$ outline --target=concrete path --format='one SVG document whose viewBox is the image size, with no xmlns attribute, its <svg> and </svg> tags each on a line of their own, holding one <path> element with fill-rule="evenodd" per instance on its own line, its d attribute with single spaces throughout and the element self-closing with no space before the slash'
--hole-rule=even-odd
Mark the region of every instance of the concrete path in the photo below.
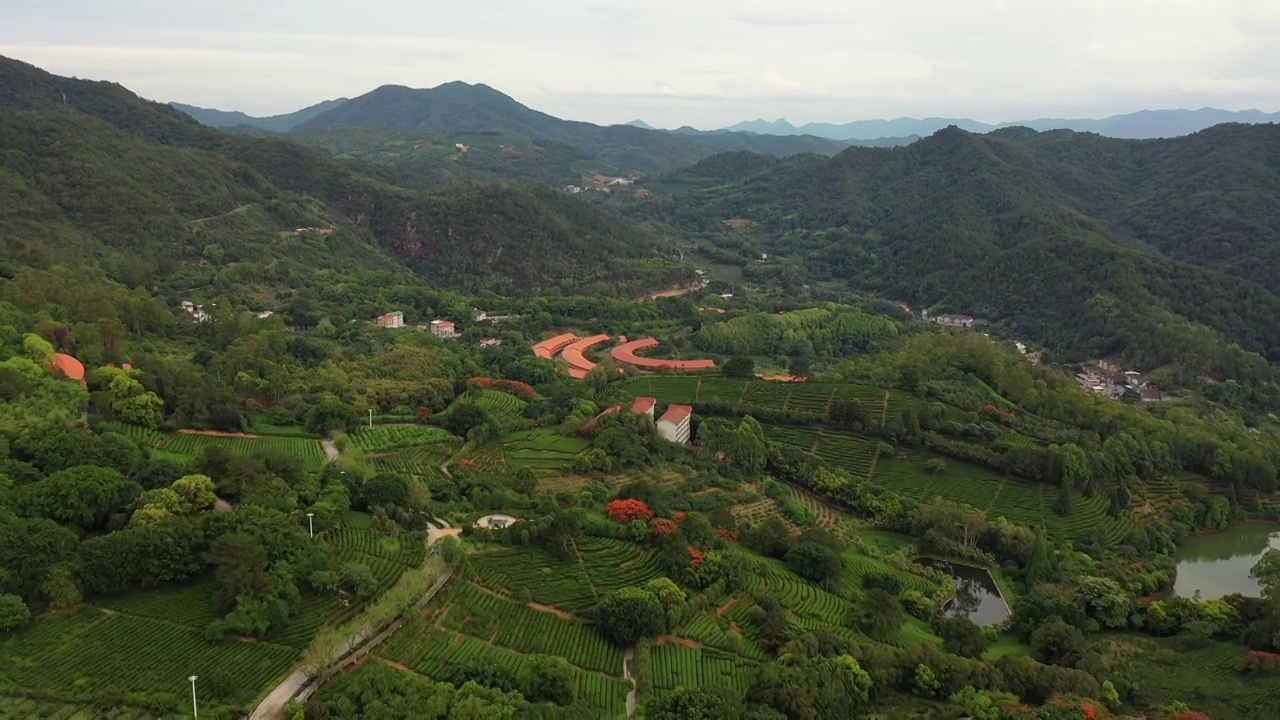
<svg viewBox="0 0 1280 720">
<path fill-rule="evenodd" d="M 633 717 L 637 706 L 637 690 L 636 681 L 634 675 L 635 651 L 635 646 L 633 645 L 627 648 L 624 653 L 624 678 L 631 682 L 632 688 L 627 694 L 626 699 L 626 711 L 628 719 Z"/>
<path fill-rule="evenodd" d="M 404 623 L 404 619 L 400 618 L 370 639 L 367 633 L 357 633 L 345 639 L 341 644 L 334 658 L 335 664 L 314 677 L 302 669 L 296 670 L 288 676 L 266 696 L 249 716 L 250 720 L 279 720 L 285 705 L 297 697 L 303 703 L 327 680 L 369 652 Z M 419 609 L 428 603 L 453 574 L 454 568 L 447 568 L 415 606 Z M 461 533 L 461 528 L 443 530 L 432 528 L 427 531 L 429 546 L 444 537 L 455 536 Z M 356 653 L 350 653 L 356 647 L 360 648 Z"/>
</svg>

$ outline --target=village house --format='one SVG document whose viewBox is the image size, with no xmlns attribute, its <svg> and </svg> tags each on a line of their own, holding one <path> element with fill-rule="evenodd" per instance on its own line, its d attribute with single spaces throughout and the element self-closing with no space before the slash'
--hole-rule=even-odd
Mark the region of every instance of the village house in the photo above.
<svg viewBox="0 0 1280 720">
<path fill-rule="evenodd" d="M 492 347 L 500 346 L 503 343 L 500 339 L 492 337 L 486 337 L 479 340 L 478 347 L 482 349 Z"/>
<path fill-rule="evenodd" d="M 654 416 L 654 410 L 656 403 L 655 398 L 641 396 L 634 399 L 631 407 L 631 411 L 636 414 L 642 414 L 646 415 L 652 420 Z"/>
<path fill-rule="evenodd" d="M 402 328 L 405 326 L 403 312 L 397 310 L 385 314 L 374 319 L 374 324 L 379 327 L 388 328 Z"/>
<path fill-rule="evenodd" d="M 429 325 L 430 331 L 434 336 L 444 339 L 454 339 L 457 335 L 453 321 L 443 320 L 432 320 Z"/>
<path fill-rule="evenodd" d="M 681 444 L 688 444 L 690 440 L 690 434 L 692 410 L 691 406 L 674 404 L 669 406 L 667 410 L 658 420 L 656 424 L 659 432 L 668 441 Z"/>
<path fill-rule="evenodd" d="M 950 314 L 944 314 L 930 318 L 935 323 L 945 327 L 960 328 L 971 328 L 974 324 L 975 318 L 966 315 Z"/>
<path fill-rule="evenodd" d="M 480 325 L 495 325 L 499 323 L 518 319 L 519 315 L 501 315 L 491 314 L 484 310 L 474 307 L 470 310 L 473 323 Z"/>
<path fill-rule="evenodd" d="M 190 301 L 181 301 L 181 308 L 193 317 L 194 321 L 203 323 L 211 320 L 211 316 L 204 310 L 202 305 L 196 304 Z"/>
<path fill-rule="evenodd" d="M 582 188 L 580 186 L 572 185 L 566 185 L 564 189 L 567 193 L 573 194 L 577 194 L 582 192 Z"/>
</svg>

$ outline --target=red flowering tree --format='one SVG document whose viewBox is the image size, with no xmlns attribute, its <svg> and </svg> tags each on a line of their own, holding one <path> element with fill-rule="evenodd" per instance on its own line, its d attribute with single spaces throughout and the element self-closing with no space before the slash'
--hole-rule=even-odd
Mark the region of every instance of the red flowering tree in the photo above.
<svg viewBox="0 0 1280 720">
<path fill-rule="evenodd" d="M 654 512 L 643 501 L 635 499 L 613 500 L 606 505 L 605 512 L 606 516 L 615 521 L 624 524 L 637 519 L 647 521 L 654 516 Z"/>
<path fill-rule="evenodd" d="M 1251 651 L 1244 656 L 1238 665 L 1238 672 L 1249 674 L 1257 673 L 1273 674 L 1280 670 L 1280 654 L 1261 651 Z"/>
<path fill-rule="evenodd" d="M 695 567 L 701 564 L 704 560 L 704 555 L 697 549 L 692 546 L 687 546 L 687 551 L 690 557 L 690 565 L 695 566 Z"/>
<path fill-rule="evenodd" d="M 658 518 L 653 521 L 654 528 L 659 535 L 666 536 L 670 535 L 675 531 L 677 527 L 675 523 L 668 519 L 662 518 Z"/>
<path fill-rule="evenodd" d="M 687 512 L 681 511 L 673 514 L 673 520 L 677 523 L 682 522 L 687 516 Z"/>
<path fill-rule="evenodd" d="M 424 406 L 418 408 L 417 415 L 419 425 L 420 424 L 426 424 L 431 416 L 431 408 Z"/>
</svg>

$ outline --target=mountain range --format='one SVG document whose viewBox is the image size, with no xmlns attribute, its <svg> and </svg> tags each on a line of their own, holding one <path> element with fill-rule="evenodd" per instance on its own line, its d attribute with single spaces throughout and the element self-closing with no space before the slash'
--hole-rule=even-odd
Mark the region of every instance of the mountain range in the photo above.
<svg viewBox="0 0 1280 720">
<path fill-rule="evenodd" d="M 660 131 L 632 125 L 601 126 L 585 122 L 564 120 L 532 109 L 487 85 L 451 82 L 432 88 L 418 89 L 395 85 L 385 85 L 352 99 L 327 101 L 292 113 L 259 119 L 239 113 L 172 104 L 175 108 L 212 127 L 229 128 L 237 127 L 276 132 L 361 128 L 377 128 L 405 133 L 495 133 L 575 145 L 611 169 L 623 172 L 660 172 L 683 166 L 724 150 L 744 150 L 780 156 L 812 152 L 831 156 L 853 143 L 798 134 L 782 136 L 737 132 Z"/>
<path fill-rule="evenodd" d="M 1095 133 L 1108 137 L 1132 139 L 1166 138 L 1187 135 L 1215 125 L 1230 122 L 1255 124 L 1280 122 L 1280 113 L 1267 113 L 1256 110 L 1231 111 L 1211 108 L 1202 108 L 1197 110 L 1178 109 L 1162 110 L 1148 110 L 1096 119 L 1075 119 L 1047 118 L 1014 121 L 992 124 L 964 118 L 900 118 L 889 120 L 862 120 L 841 124 L 811 122 L 797 127 L 783 119 L 768 121 L 760 119 L 738 123 L 724 129 L 730 132 L 742 132 L 779 136 L 806 135 L 835 140 L 862 141 L 896 137 L 928 135 L 944 128 L 953 126 L 973 133 L 985 133 L 1008 127 L 1024 127 L 1040 131 L 1063 129 Z"/>
<path fill-rule="evenodd" d="M 453 83 L 427 90 L 388 86 L 299 118 L 288 133 L 231 133 L 208 127 L 174 108 L 145 100 L 118 85 L 57 77 L 23 62 L 0 60 L 0 277 L 29 266 L 92 262 L 122 283 L 173 293 L 209 287 L 263 304 L 349 301 L 364 287 L 409 278 L 468 293 L 629 295 L 694 278 L 691 260 L 799 302 L 873 295 L 935 310 L 974 315 L 1071 358 L 1114 357 L 1143 369 L 1166 368 L 1217 393 L 1278 393 L 1273 363 L 1280 357 L 1280 124 L 1225 124 L 1173 139 L 1134 141 L 1066 130 L 944 128 L 905 146 L 813 153 L 811 136 L 778 137 L 739 132 L 658 131 L 566 121 L 537 112 L 488 87 Z M 565 193 L 563 180 L 605 166 L 640 174 L 613 192 Z M 766 153 L 753 146 L 765 142 L 794 151 Z"/>
<path fill-rule="evenodd" d="M 716 263 L 742 266 L 745 278 L 799 299 L 832 282 L 925 308 L 986 318 L 1075 358 L 1116 357 L 1142 368 L 1177 366 L 1194 377 L 1249 377 L 1270 382 L 1268 363 L 1280 358 L 1280 125 L 1226 124 L 1176 139 L 1133 141 L 1072 132 L 1008 128 L 981 135 L 949 127 L 906 147 L 884 149 L 851 148 L 830 159 L 810 155 L 779 159 L 744 153 L 724 153 L 646 184 L 656 201 L 614 197 L 615 211 L 671 227 L 696 241 Z"/>
</svg>

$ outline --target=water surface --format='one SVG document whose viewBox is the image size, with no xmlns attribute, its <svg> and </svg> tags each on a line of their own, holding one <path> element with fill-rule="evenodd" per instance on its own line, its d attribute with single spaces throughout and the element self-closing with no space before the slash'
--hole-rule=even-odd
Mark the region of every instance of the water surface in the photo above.
<svg viewBox="0 0 1280 720">
<path fill-rule="evenodd" d="M 1001 596 L 994 580 L 986 569 L 963 564 L 929 558 L 923 558 L 918 561 L 923 565 L 935 568 L 951 576 L 955 582 L 956 590 L 955 596 L 942 608 L 945 616 L 963 616 L 982 626 L 997 624 L 1009 618 L 1009 610 Z"/>
<path fill-rule="evenodd" d="M 1259 596 L 1260 586 L 1249 575 L 1250 570 L 1270 547 L 1280 549 L 1280 526 L 1246 523 L 1231 526 L 1222 531 L 1188 538 L 1174 555 L 1177 565 L 1177 574 L 1174 586 L 1174 595 L 1195 597 L 1198 590 L 1200 599 L 1216 599 L 1232 593 Z"/>
</svg>

